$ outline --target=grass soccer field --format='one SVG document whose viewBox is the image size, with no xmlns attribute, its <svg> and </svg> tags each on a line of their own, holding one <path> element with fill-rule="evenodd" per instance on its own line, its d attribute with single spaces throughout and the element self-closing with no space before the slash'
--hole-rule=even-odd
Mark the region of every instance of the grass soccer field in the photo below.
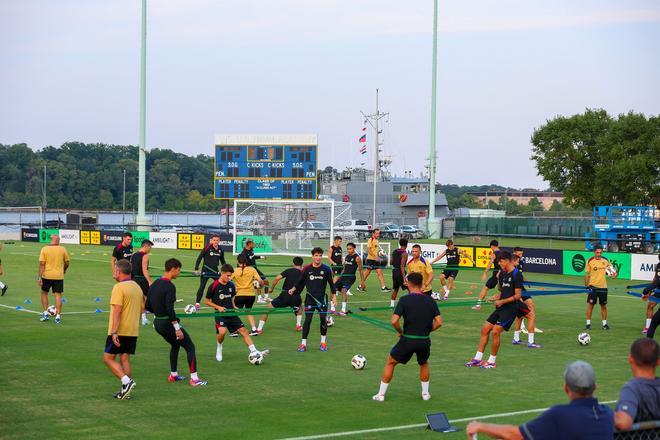
<svg viewBox="0 0 660 440">
<path fill-rule="evenodd" d="M 443 410 L 460 430 L 471 419 L 486 416 L 498 423 L 519 423 L 538 415 L 533 410 L 568 401 L 562 390 L 562 372 L 567 363 L 580 358 L 591 363 L 597 372 L 597 397 L 602 401 L 613 401 L 630 374 L 626 359 L 630 343 L 640 336 L 646 305 L 625 293 L 626 280 L 610 280 L 609 315 L 610 331 L 600 330 L 600 310 L 594 310 L 591 345 L 579 346 L 575 337 L 584 327 L 586 302 L 583 294 L 536 297 L 538 326 L 545 331 L 536 338 L 544 347 L 537 350 L 511 345 L 512 331 L 504 335 L 495 370 L 468 369 L 462 365 L 475 353 L 480 327 L 489 313 L 490 305 L 478 311 L 451 305 L 478 296 L 480 270 L 461 270 L 449 301 L 439 303 L 445 325 L 432 335 L 431 374 L 431 400 L 422 402 L 416 361 L 398 367 L 384 403 L 373 402 L 370 397 L 377 392 L 383 362 L 396 339 L 394 333 L 350 316 L 337 318 L 328 333 L 329 352 L 319 352 L 318 317 L 314 319 L 306 353 L 296 352 L 300 340 L 292 314 L 271 315 L 263 334 L 254 338 L 258 349 L 269 348 L 271 352 L 262 366 L 251 366 L 247 360 L 248 350 L 240 339 L 226 338 L 223 363 L 215 362 L 215 336 L 212 317 L 190 318 L 183 314 L 184 305 L 193 302 L 199 279 L 190 277 L 176 279 L 179 315 L 196 345 L 200 376 L 209 381 L 208 387 L 192 388 L 186 383 L 167 383 L 169 345 L 149 326 L 142 327 L 136 354 L 132 359 L 133 377 L 137 384 L 130 400 L 120 401 L 111 398 L 120 385 L 101 361 L 107 329 L 109 295 L 115 280 L 111 279 L 110 248 L 66 245 L 73 262 L 66 277 L 63 323 L 39 322 L 40 303 L 37 282 L 39 243 L 7 243 L 0 254 L 6 273 L 1 279 L 10 286 L 6 296 L 0 298 L 0 390 L 1 439 L 38 438 L 169 438 L 276 439 L 369 430 L 346 437 L 363 438 L 465 438 L 465 433 L 437 434 L 424 430 L 424 414 Z M 367 282 L 368 292 L 349 297 L 349 308 L 389 306 L 389 294 L 380 293 L 375 272 Z M 170 255 L 181 259 L 185 269 L 192 270 L 197 251 L 153 250 L 152 266 L 160 267 Z M 582 277 L 526 275 L 527 280 L 582 285 Z M 269 257 L 264 263 L 282 266 L 260 266 L 267 275 L 275 275 L 289 264 L 291 257 Z M 350 359 L 356 353 L 364 354 L 369 362 L 363 371 L 352 370 Z M 389 323 L 389 311 L 366 312 L 361 314 Z M 179 359 L 179 373 L 188 375 L 183 349 Z M 391 432 L 384 428 L 405 427 Z M 385 271 L 388 286 L 391 272 Z"/>
</svg>

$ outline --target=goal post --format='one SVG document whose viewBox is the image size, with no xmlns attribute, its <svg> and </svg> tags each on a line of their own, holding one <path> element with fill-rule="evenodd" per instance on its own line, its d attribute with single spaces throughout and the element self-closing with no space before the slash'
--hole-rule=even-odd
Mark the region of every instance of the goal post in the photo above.
<svg viewBox="0 0 660 440">
<path fill-rule="evenodd" d="M 350 203 L 337 202 L 333 200 L 312 200 L 302 201 L 251 199 L 234 199 L 233 221 L 231 226 L 233 233 L 233 254 L 241 253 L 247 238 L 255 241 L 255 253 L 265 255 L 309 256 L 313 247 L 321 247 L 325 253 L 338 231 L 336 226 L 351 219 Z"/>
</svg>

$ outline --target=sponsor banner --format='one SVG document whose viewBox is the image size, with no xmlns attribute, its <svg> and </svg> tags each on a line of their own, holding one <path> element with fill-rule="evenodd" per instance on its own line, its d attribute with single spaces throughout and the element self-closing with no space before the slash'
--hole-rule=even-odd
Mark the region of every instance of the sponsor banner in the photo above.
<svg viewBox="0 0 660 440">
<path fill-rule="evenodd" d="M 177 236 L 177 248 L 180 249 L 191 249 L 191 234 L 187 233 L 178 233 Z"/>
<path fill-rule="evenodd" d="M 22 228 L 21 231 L 21 239 L 22 241 L 33 242 L 39 242 L 40 232 L 40 230 L 35 228 Z"/>
<path fill-rule="evenodd" d="M 475 247 L 475 259 L 476 267 L 482 268 L 486 268 L 490 260 L 490 256 L 492 253 L 491 247 Z"/>
<path fill-rule="evenodd" d="M 631 254 L 631 279 L 636 280 L 645 280 L 652 281 L 655 274 L 655 267 L 660 261 L 658 255 L 646 254 Z"/>
<path fill-rule="evenodd" d="M 221 249 L 226 252 L 232 252 L 233 240 L 233 233 L 222 232 L 218 235 L 220 235 L 220 240 L 219 245 Z M 206 235 L 206 242 L 208 243 L 212 235 Z M 272 248 L 272 242 L 271 245 Z"/>
<path fill-rule="evenodd" d="M 154 248 L 177 249 L 177 233 L 150 232 L 149 238 L 154 244 Z"/>
<path fill-rule="evenodd" d="M 133 237 L 132 243 L 135 250 L 142 246 L 142 242 L 146 239 L 150 239 L 150 232 L 148 231 L 130 231 Z"/>
<path fill-rule="evenodd" d="M 472 247 L 468 247 L 458 246 L 459 252 L 463 252 L 470 256 L 470 257 L 472 261 L 471 261 L 464 256 L 460 254 L 460 259 L 459 266 L 464 267 L 474 267 L 473 263 L 475 259 L 474 253 L 475 249 Z"/>
<path fill-rule="evenodd" d="M 101 232 L 99 231 L 90 231 L 90 240 L 92 245 L 100 245 L 101 243 Z"/>
<path fill-rule="evenodd" d="M 39 242 L 44 243 L 49 243 L 50 241 L 50 236 L 54 234 L 55 235 L 59 235 L 59 230 L 57 229 L 51 229 L 41 228 L 43 229 L 39 229 Z"/>
<path fill-rule="evenodd" d="M 525 272 L 557 274 L 563 274 L 563 251 L 559 250 L 531 249 L 524 249 L 524 253 L 522 258 Z"/>
<path fill-rule="evenodd" d="M 103 231 L 93 231 L 96 232 L 100 232 L 101 236 L 101 244 L 115 246 L 122 242 L 123 238 L 124 230 L 105 230 Z"/>
<path fill-rule="evenodd" d="M 263 236 L 247 235 L 237 234 L 237 253 L 244 249 L 245 241 L 251 238 L 254 242 L 255 246 L 253 250 L 255 254 L 264 253 L 272 253 L 272 238 L 269 236 Z M 221 245 L 223 240 L 221 235 Z"/>
<path fill-rule="evenodd" d="M 61 229 L 59 231 L 60 243 L 65 244 L 80 244 L 80 230 L 67 230 Z"/>
<path fill-rule="evenodd" d="M 563 273 L 567 275 L 584 275 L 587 261 L 594 256 L 593 252 L 587 251 L 563 251 Z M 624 253 L 616 253 L 604 252 L 603 257 L 607 258 L 617 271 L 619 279 L 630 279 L 631 271 L 631 255 Z"/>
<path fill-rule="evenodd" d="M 205 246 L 210 236 L 206 236 L 203 234 L 199 233 L 197 234 L 191 234 L 191 249 L 196 250 L 202 250 Z M 230 251 L 231 249 L 231 242 L 230 244 Z"/>
<path fill-rule="evenodd" d="M 90 241 L 91 241 L 90 234 L 91 231 L 87 230 L 83 230 L 81 231 L 80 232 L 80 244 L 84 244 L 87 245 L 91 244 Z"/>
<path fill-rule="evenodd" d="M 446 250 L 447 246 L 443 245 L 420 243 L 421 249 L 421 256 L 430 263 L 432 261 Z M 412 256 L 412 247 L 415 243 L 409 243 L 407 249 L 408 254 Z M 443 257 L 443 259 L 435 263 L 437 264 L 446 264 L 446 257 Z"/>
</svg>

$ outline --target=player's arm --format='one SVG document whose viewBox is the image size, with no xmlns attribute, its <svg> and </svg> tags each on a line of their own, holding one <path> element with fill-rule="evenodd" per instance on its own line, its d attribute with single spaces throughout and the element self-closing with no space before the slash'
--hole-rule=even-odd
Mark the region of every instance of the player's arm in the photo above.
<svg viewBox="0 0 660 440">
<path fill-rule="evenodd" d="M 112 304 L 112 318 L 113 326 L 111 330 L 111 334 L 112 340 L 114 345 L 118 347 L 120 346 L 119 339 L 117 332 L 120 324 L 121 318 L 121 313 L 123 308 L 121 304 Z"/>
<path fill-rule="evenodd" d="M 207 246 L 205 246 L 201 251 L 198 256 L 195 263 L 194 270 L 195 272 L 199 272 L 199 267 L 201 262 L 204 258 L 207 251 Z"/>
<path fill-rule="evenodd" d="M 4 274 L 3 269 L 2 263 L 0 261 L 0 276 L 2 276 Z"/>
<path fill-rule="evenodd" d="M 436 262 L 441 260 L 446 254 L 446 250 L 444 251 L 432 261 L 429 263 L 432 265 Z"/>
<path fill-rule="evenodd" d="M 400 267 L 401 275 L 404 282 L 405 283 L 406 270 L 407 258 L 408 256 L 406 252 L 406 258 L 403 258 L 403 255 L 402 255 Z"/>
<path fill-rule="evenodd" d="M 506 440 L 523 440 L 523 438 L 518 427 L 513 425 L 501 425 L 477 422 L 477 420 L 469 423 L 466 428 L 466 432 L 468 439 L 475 438 L 477 433 L 482 433 L 494 438 Z"/>
<path fill-rule="evenodd" d="M 206 296 L 204 300 L 204 304 L 220 312 L 222 312 L 226 311 L 226 308 L 218 305 L 213 302 L 211 298 L 213 297 L 213 292 L 214 284 L 213 284 L 207 289 L 207 293 Z M 232 300 L 233 302 L 233 297 Z"/>
<path fill-rule="evenodd" d="M 433 270 L 430 264 L 426 267 L 426 271 L 428 278 L 428 283 L 425 285 L 423 290 L 426 291 L 432 289 L 432 284 L 434 276 Z"/>
<path fill-rule="evenodd" d="M 621 410 L 615 412 L 614 418 L 615 424 L 616 429 L 621 430 L 626 430 L 631 428 L 634 422 L 633 418 L 626 412 Z"/>
<path fill-rule="evenodd" d="M 45 270 L 45 257 L 42 249 L 39 260 L 38 282 L 38 285 L 41 286 L 42 284 L 42 277 Z"/>
<path fill-rule="evenodd" d="M 364 280 L 363 267 L 362 260 L 360 256 L 357 256 L 356 258 L 356 262 L 360 276 L 361 280 L 361 286 L 365 285 L 364 284 Z"/>
<path fill-rule="evenodd" d="M 259 286 L 259 288 L 261 288 L 263 287 L 265 283 L 264 280 L 262 280 L 258 273 L 256 269 L 252 268 L 253 270 L 253 281 L 257 281 Z"/>
<path fill-rule="evenodd" d="M 403 335 L 403 331 L 400 325 L 400 320 L 401 316 L 395 313 L 394 313 L 391 318 L 391 324 L 398 334 L 401 336 Z"/>
<path fill-rule="evenodd" d="M 585 275 L 584 280 L 585 287 L 589 287 L 590 283 L 591 267 L 590 260 L 589 260 L 586 265 Z"/>
<path fill-rule="evenodd" d="M 225 265 L 226 263 L 224 250 L 223 249 L 219 247 L 220 253 L 220 257 L 219 257 L 221 264 L 221 265 Z"/>
<path fill-rule="evenodd" d="M 331 294 L 334 295 L 336 294 L 335 284 L 333 280 L 332 273 L 332 271 L 325 273 L 324 276 L 327 283 L 330 288 Z"/>
<path fill-rule="evenodd" d="M 467 252 L 463 250 L 459 250 L 459 254 L 464 257 L 468 259 L 471 263 L 472 264 L 474 265 L 475 263 L 473 259 L 471 257 Z"/>
<path fill-rule="evenodd" d="M 152 283 L 148 270 L 149 266 L 149 258 L 148 254 L 145 254 L 142 259 L 142 271 L 145 278 L 149 285 L 153 284 Z"/>
<path fill-rule="evenodd" d="M 283 279 L 283 278 L 282 274 L 278 274 L 273 281 L 273 284 L 272 282 L 270 293 L 274 293 L 275 292 L 275 288 L 281 279 Z"/>
<path fill-rule="evenodd" d="M 288 293 L 292 295 L 293 294 L 297 292 L 301 293 L 304 288 L 306 282 L 307 276 L 309 270 L 307 266 L 306 268 L 303 269 L 302 273 L 298 282 L 295 286 L 290 289 Z"/>
<path fill-rule="evenodd" d="M 437 314 L 439 315 L 435 316 L 432 324 L 432 328 L 431 331 L 434 331 L 438 329 L 442 326 L 442 319 L 441 315 Z"/>
</svg>

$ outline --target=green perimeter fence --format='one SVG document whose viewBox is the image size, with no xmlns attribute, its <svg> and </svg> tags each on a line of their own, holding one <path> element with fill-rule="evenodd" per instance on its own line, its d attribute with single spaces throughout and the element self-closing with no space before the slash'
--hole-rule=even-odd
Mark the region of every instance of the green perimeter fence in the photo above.
<svg viewBox="0 0 660 440">
<path fill-rule="evenodd" d="M 567 237 L 585 237 L 585 234 L 593 232 L 592 223 L 592 219 L 576 218 L 546 218 L 534 217 L 530 218 L 514 217 L 503 217 L 499 218 L 487 217 L 457 217 L 455 229 L 457 233 L 464 234 L 472 234 L 489 235 L 506 234 L 528 236 L 533 235 L 544 236 Z"/>
</svg>

